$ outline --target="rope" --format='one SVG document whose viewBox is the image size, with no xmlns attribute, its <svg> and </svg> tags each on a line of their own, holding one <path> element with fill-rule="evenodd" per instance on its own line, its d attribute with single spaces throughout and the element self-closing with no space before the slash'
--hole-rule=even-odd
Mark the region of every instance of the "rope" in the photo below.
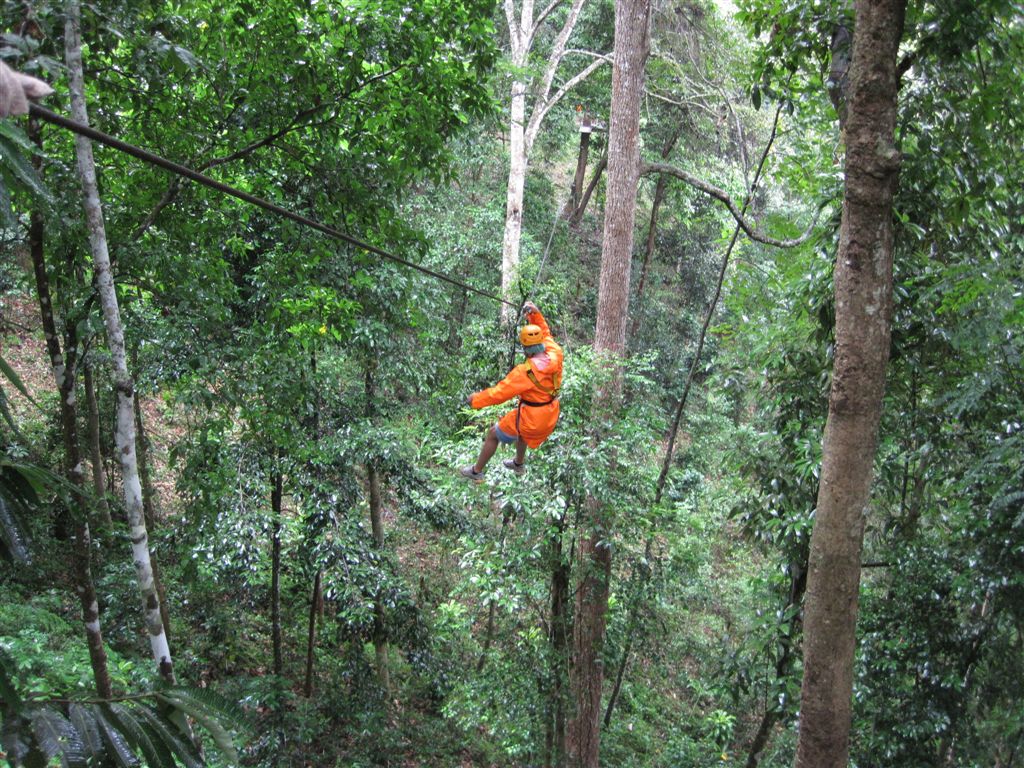
<svg viewBox="0 0 1024 768">
<path fill-rule="evenodd" d="M 508 368 L 512 368 L 515 361 L 516 337 L 516 327 L 523 313 L 528 297 L 540 282 L 560 216 L 561 209 L 556 208 L 556 211 L 549 237 L 536 275 L 529 291 L 524 290 L 521 279 L 519 283 L 521 301 L 516 316 L 509 322 L 509 332 L 510 348 Z"/>
<path fill-rule="evenodd" d="M 263 199 L 217 181 L 203 174 L 148 151 L 122 141 L 98 130 L 61 116 L 34 103 L 29 103 L 31 116 L 66 129 L 165 170 L 293 221 L 361 249 L 492 300 L 513 307 L 517 305 L 497 295 L 474 287 L 442 273 L 404 259 L 324 224 L 296 213 Z"/>
</svg>

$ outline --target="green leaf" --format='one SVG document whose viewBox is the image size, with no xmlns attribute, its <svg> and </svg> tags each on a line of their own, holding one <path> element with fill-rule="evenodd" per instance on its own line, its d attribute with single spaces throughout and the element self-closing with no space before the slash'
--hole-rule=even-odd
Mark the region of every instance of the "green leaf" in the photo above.
<svg viewBox="0 0 1024 768">
<path fill-rule="evenodd" d="M 42 410 L 36 401 L 32 398 L 24 384 L 20 378 L 10 365 L 0 356 L 0 372 L 34 405 L 40 410 Z"/>
<path fill-rule="evenodd" d="M 42 182 L 35 170 L 26 159 L 22 151 L 6 137 L 0 134 L 0 160 L 17 181 L 30 191 L 47 202 L 52 202 L 52 197 Z"/>
</svg>

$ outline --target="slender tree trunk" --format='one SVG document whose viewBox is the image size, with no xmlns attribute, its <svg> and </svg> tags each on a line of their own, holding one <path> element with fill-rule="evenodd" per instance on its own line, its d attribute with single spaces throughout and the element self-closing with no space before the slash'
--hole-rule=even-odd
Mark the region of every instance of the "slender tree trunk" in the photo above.
<svg viewBox="0 0 1024 768">
<path fill-rule="evenodd" d="M 488 619 L 485 631 L 485 637 L 482 650 L 475 669 L 479 674 L 484 669 L 493 640 L 496 618 L 496 601 L 490 600 L 488 610 Z M 503 558 L 507 531 L 513 510 L 506 504 L 503 511 L 502 526 L 499 541 L 499 560 Z"/>
<path fill-rule="evenodd" d="M 274 674 L 280 677 L 283 673 L 283 652 L 281 614 L 281 592 L 280 587 L 281 565 L 281 536 L 283 513 L 283 474 L 278 470 L 273 476 L 273 487 L 271 496 L 273 520 L 272 543 L 271 604 L 273 667 Z"/>
<path fill-rule="evenodd" d="M 514 284 L 519 272 L 519 261 L 522 230 L 522 213 L 527 165 L 527 151 L 525 139 L 526 104 L 526 83 L 516 79 L 512 85 L 509 137 L 510 165 L 506 193 L 506 207 L 502 254 L 502 273 L 501 296 L 518 295 Z M 511 307 L 502 304 L 502 322 L 507 323 L 513 320 Z"/>
<path fill-rule="evenodd" d="M 76 592 L 79 600 L 96 690 L 100 698 L 111 698 L 112 688 L 100 621 L 98 603 L 91 571 L 91 536 L 88 521 L 88 501 L 78 440 L 77 421 L 77 404 L 75 387 L 76 343 L 74 330 L 69 328 L 66 348 L 67 358 L 62 355 L 54 315 L 45 262 L 43 215 L 34 209 L 30 215 L 29 246 L 33 264 L 41 317 L 51 368 L 59 395 L 66 477 L 73 490 L 72 558 Z M 33 124 L 29 129 L 33 139 L 39 144 L 38 126 Z"/>
<path fill-rule="evenodd" d="M 897 52 L 903 29 L 906 0 L 857 0 L 846 131 L 847 143 L 846 181 L 839 247 L 835 268 L 836 322 L 835 359 L 823 445 L 823 457 L 815 523 L 811 539 L 804 639 L 804 670 L 796 764 L 800 768 L 845 768 L 848 761 L 855 636 L 865 513 L 869 502 L 890 343 L 893 244 L 892 205 L 901 159 L 894 143 L 897 97 Z"/>
<path fill-rule="evenodd" d="M 634 316 L 629 333 L 631 338 L 637 334 L 641 322 L 648 268 L 656 246 L 657 225 L 658 215 L 666 194 L 668 179 L 663 173 L 657 180 L 651 211 L 645 247 L 641 270 L 637 285 L 637 291 Z M 662 149 L 661 156 L 663 160 L 668 160 L 682 132 L 683 122 L 679 122 Z"/>
<path fill-rule="evenodd" d="M 639 115 L 644 83 L 644 68 L 648 52 L 649 0 L 617 0 L 615 11 L 615 44 L 609 136 L 609 175 L 595 342 L 595 351 L 613 366 L 613 376 L 595 392 L 593 422 L 600 425 L 614 416 L 622 400 L 622 362 L 625 344 L 639 161 Z M 580 548 L 580 582 L 576 597 L 572 676 L 571 685 L 576 707 L 568 726 L 567 751 L 571 768 L 594 768 L 598 767 L 603 673 L 602 649 L 604 641 L 612 557 L 610 543 L 613 533 L 611 512 L 598 499 L 591 497 L 586 500 L 584 527 Z"/>
<path fill-rule="evenodd" d="M 374 603 L 374 619 L 373 638 L 378 674 L 382 688 L 386 691 L 390 691 L 390 677 L 387 633 L 383 600 L 379 590 Z M 374 546 L 379 550 L 383 550 L 385 538 L 384 534 L 380 476 L 376 464 L 371 460 L 366 466 L 370 520 Z M 366 401 L 366 417 L 372 419 L 376 411 L 375 362 L 372 358 L 367 361 L 365 369 L 364 386 Z"/>
<path fill-rule="evenodd" d="M 308 699 L 312 697 L 314 686 L 314 674 L 316 639 L 316 629 L 317 619 L 322 610 L 322 597 L 321 593 L 322 571 L 318 570 L 315 575 L 314 583 L 312 592 L 308 626 L 307 655 L 304 694 Z"/>
<path fill-rule="evenodd" d="M 149 441 L 146 435 L 140 400 L 137 395 L 133 400 L 138 452 L 138 463 L 142 492 L 144 516 L 148 531 L 153 532 L 157 530 L 157 517 L 155 507 L 155 492 L 152 485 L 149 467 Z M 165 589 L 158 560 L 153 558 L 152 567 L 154 584 L 160 600 L 160 613 L 168 643 L 170 643 L 170 620 Z M 137 355 L 133 354 L 133 366 L 137 369 Z"/>
<path fill-rule="evenodd" d="M 595 169 L 591 180 L 583 194 L 582 198 L 578 206 L 570 218 L 570 226 L 577 227 L 580 223 L 591 198 L 601 178 L 607 167 L 608 157 L 606 152 L 600 159 Z"/>
<path fill-rule="evenodd" d="M 136 575 L 142 597 L 152 655 L 163 678 L 174 682 L 172 659 L 160 612 L 160 600 L 154 584 L 136 455 L 133 405 L 134 389 L 127 365 L 123 330 L 112 276 L 91 144 L 87 139 L 76 135 L 78 169 L 83 187 L 85 212 L 99 295 L 112 357 L 117 398 L 117 444 L 123 479 L 125 506 L 128 517 Z M 80 29 L 80 10 L 77 0 L 69 0 L 65 33 L 67 66 L 69 71 L 72 116 L 78 123 L 89 124 L 85 98 Z"/>
<path fill-rule="evenodd" d="M 568 511 L 559 519 L 551 519 L 551 634 L 550 641 L 553 662 L 551 700 L 550 707 L 553 713 L 552 734 L 551 765 L 560 766 L 565 764 L 567 744 L 566 715 L 571 629 L 568 611 L 570 572 L 570 564 L 565 558 L 563 552 L 563 539 L 566 526 Z"/>
<path fill-rule="evenodd" d="M 577 165 L 570 198 L 563 212 L 564 218 L 569 219 L 581 203 L 586 175 L 586 168 L 588 161 L 592 129 L 589 116 L 585 115 L 580 128 L 580 142 Z"/>
<path fill-rule="evenodd" d="M 88 435 L 90 450 L 91 472 L 96 506 L 101 521 L 107 528 L 112 527 L 113 523 L 111 516 L 103 470 L 103 458 L 100 440 L 99 412 L 91 363 L 87 359 L 83 359 L 83 382 L 86 396 Z"/>
</svg>

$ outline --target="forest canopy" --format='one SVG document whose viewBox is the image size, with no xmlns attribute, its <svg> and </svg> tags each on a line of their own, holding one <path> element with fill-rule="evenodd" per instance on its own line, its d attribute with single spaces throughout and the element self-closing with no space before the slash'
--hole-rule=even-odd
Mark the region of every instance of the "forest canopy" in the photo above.
<svg viewBox="0 0 1024 768">
<path fill-rule="evenodd" d="M 1024 7 L 1008 0 L 819 0 L 815 2 L 662 0 L 410 0 L 41 2 L 0 1 L 0 90 L 42 80 L 25 102 L 0 98 L 0 648 L 0 760 L 16 766 L 644 766 L 1011 766 L 1024 764 L 1024 333 Z"/>
</svg>

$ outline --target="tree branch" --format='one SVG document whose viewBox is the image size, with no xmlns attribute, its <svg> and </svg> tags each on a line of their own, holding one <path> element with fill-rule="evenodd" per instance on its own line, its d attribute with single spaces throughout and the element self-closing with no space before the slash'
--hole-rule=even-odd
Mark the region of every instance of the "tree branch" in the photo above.
<svg viewBox="0 0 1024 768">
<path fill-rule="evenodd" d="M 539 110 L 535 110 L 531 117 L 526 133 L 526 141 L 528 146 L 532 146 L 538 132 L 541 123 L 552 108 L 559 103 L 570 90 L 584 80 L 598 68 L 609 61 L 611 57 L 600 57 L 594 61 L 561 86 L 556 92 Z"/>
<path fill-rule="evenodd" d="M 675 177 L 724 204 L 745 234 L 754 241 L 780 248 L 790 248 L 798 246 L 808 239 L 817 223 L 820 215 L 820 209 L 806 230 L 797 239 L 781 240 L 762 234 L 745 218 L 737 205 L 725 191 L 710 184 L 675 166 L 664 163 L 642 163 L 639 174 L 661 173 Z"/>
</svg>

